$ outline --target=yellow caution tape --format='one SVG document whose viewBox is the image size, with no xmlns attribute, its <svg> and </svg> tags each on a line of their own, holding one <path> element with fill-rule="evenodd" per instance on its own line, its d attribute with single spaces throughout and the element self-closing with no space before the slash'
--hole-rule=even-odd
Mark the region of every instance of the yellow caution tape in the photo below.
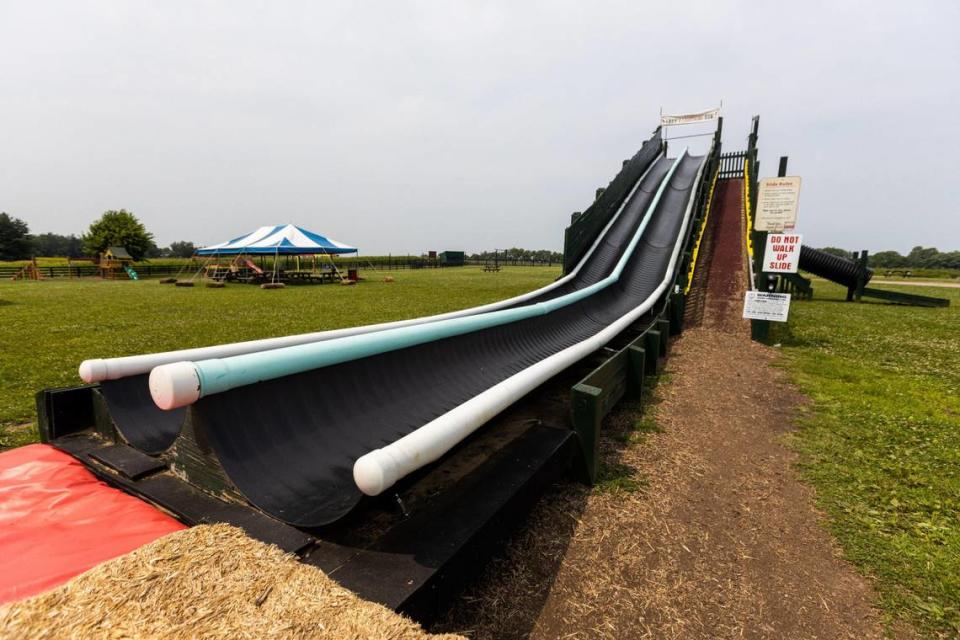
<svg viewBox="0 0 960 640">
<path fill-rule="evenodd" d="M 746 244 L 749 256 L 752 258 L 754 253 L 753 243 L 752 239 L 753 223 L 750 206 L 750 191 L 749 168 L 749 159 L 744 159 L 744 166 L 743 195 L 743 204 L 746 221 Z"/>
<path fill-rule="evenodd" d="M 699 251 L 711 210 L 714 190 L 719 174 L 719 170 L 715 172 L 708 194 L 705 206 L 705 214 L 699 229 L 697 238 L 693 249 L 684 291 L 684 295 L 688 294 L 692 286 L 693 281 L 693 277 L 697 263 L 697 259 Z"/>
</svg>

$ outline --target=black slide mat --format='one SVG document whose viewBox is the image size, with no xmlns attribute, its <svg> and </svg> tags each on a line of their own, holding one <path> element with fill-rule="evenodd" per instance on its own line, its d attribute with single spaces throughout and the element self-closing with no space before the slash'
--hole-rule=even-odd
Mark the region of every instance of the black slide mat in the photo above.
<svg viewBox="0 0 960 640">
<path fill-rule="evenodd" d="M 686 157 L 677 169 L 619 281 L 585 300 L 543 316 L 386 353 L 232 390 L 201 399 L 193 408 L 197 429 L 202 429 L 231 480 L 253 504 L 277 518 L 296 526 L 311 527 L 329 524 L 346 515 L 362 498 L 352 479 L 352 464 L 363 454 L 393 442 L 498 383 L 549 356 L 589 338 L 648 299 L 666 275 L 702 158 Z M 630 215 L 642 215 L 671 161 L 661 160 L 629 201 Z"/>
<path fill-rule="evenodd" d="M 154 404 L 148 390 L 148 373 L 124 379 L 105 381 L 100 384 L 102 393 L 117 428 L 127 443 L 149 454 L 159 454 L 170 447 L 181 430 L 186 410 L 163 411 Z M 594 251 L 583 263 L 576 276 L 563 285 L 513 306 L 528 305 L 554 298 L 598 282 L 610 274 L 642 219 L 645 208 L 629 206 L 629 202 L 604 235 Z M 638 153 L 640 163 L 653 163 L 660 153 L 660 136 L 655 136 L 646 142 Z M 668 165 L 662 161 L 650 168 L 647 184 L 665 172 Z"/>
</svg>

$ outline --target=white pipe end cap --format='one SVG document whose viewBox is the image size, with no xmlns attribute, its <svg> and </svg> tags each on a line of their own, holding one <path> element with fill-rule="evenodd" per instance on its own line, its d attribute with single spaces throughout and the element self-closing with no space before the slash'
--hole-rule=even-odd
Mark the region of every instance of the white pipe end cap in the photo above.
<svg viewBox="0 0 960 640">
<path fill-rule="evenodd" d="M 391 456 L 382 449 L 377 449 L 362 456 L 355 462 L 353 470 L 354 481 L 359 489 L 368 496 L 375 496 L 380 494 L 395 483 L 398 478 L 395 472 L 396 466 Z"/>
<path fill-rule="evenodd" d="M 200 398 L 200 380 L 193 363 L 184 361 L 158 366 L 151 371 L 149 378 L 149 387 L 152 398 L 159 408 L 168 410 L 186 406 L 195 402 Z"/>
<path fill-rule="evenodd" d="M 85 360 L 80 364 L 79 371 L 80 378 L 87 383 L 92 383 L 101 381 L 107 379 L 108 374 L 106 361 L 102 359 L 95 359 L 91 360 Z"/>
</svg>

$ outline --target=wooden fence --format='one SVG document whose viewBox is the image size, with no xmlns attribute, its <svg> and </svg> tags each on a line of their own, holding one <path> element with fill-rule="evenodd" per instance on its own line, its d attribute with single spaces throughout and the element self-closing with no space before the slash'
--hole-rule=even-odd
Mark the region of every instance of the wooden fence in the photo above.
<svg viewBox="0 0 960 640">
<path fill-rule="evenodd" d="M 341 271 L 351 269 L 385 271 L 432 268 L 448 268 L 467 265 L 472 266 L 483 266 L 493 261 L 478 259 L 466 259 L 463 265 L 444 264 L 435 259 L 399 256 L 394 258 L 386 259 L 378 257 L 368 261 L 361 258 L 337 259 L 336 264 Z M 140 278 L 184 276 L 190 277 L 203 268 L 200 262 L 186 265 L 159 265 L 139 264 L 131 266 Z M 101 275 L 100 270 L 96 265 L 70 265 L 38 266 L 38 272 L 42 278 L 72 278 L 97 277 Z M 526 260 L 500 257 L 497 263 L 501 266 L 524 267 L 550 267 L 562 265 L 560 260 Z M 22 266 L 0 266 L 0 279 L 12 279 L 22 271 Z"/>
</svg>

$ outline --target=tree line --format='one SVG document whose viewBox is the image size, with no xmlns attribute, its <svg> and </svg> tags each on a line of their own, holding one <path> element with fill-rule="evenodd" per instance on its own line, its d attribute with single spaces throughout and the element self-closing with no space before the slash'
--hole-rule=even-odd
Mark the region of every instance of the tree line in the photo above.
<svg viewBox="0 0 960 640">
<path fill-rule="evenodd" d="M 134 260 L 167 257 L 190 257 L 196 251 L 194 243 L 185 241 L 175 242 L 164 248 L 158 247 L 152 235 L 133 213 L 122 209 L 107 211 L 91 224 L 86 233 L 80 236 L 51 233 L 31 234 L 27 223 L 4 212 L 0 214 L 0 260 L 22 260 L 37 257 L 59 257 L 78 258 L 86 256 L 94 257 L 112 246 L 123 246 Z"/>
<path fill-rule="evenodd" d="M 875 268 L 905 268 L 960 269 L 960 251 L 942 252 L 933 247 L 915 246 L 908 254 L 904 255 L 892 250 L 881 251 L 868 255 L 868 266 Z M 843 257 L 852 258 L 853 252 L 834 247 L 826 247 L 820 250 Z"/>
<path fill-rule="evenodd" d="M 22 260 L 37 257 L 95 257 L 112 245 L 125 247 L 134 260 L 167 257 L 189 258 L 194 254 L 196 247 L 193 242 L 184 241 L 174 242 L 167 247 L 161 248 L 154 242 L 154 237 L 132 212 L 121 209 L 106 211 L 90 225 L 86 233 L 79 236 L 53 233 L 31 234 L 27 223 L 6 213 L 0 213 L 0 260 Z M 500 260 L 509 261 L 553 263 L 562 262 L 562 252 L 547 250 L 531 250 L 514 247 L 503 250 L 474 253 L 469 258 L 476 260 L 494 260 L 497 256 Z"/>
<path fill-rule="evenodd" d="M 562 252 L 547 250 L 532 250 L 513 247 L 508 249 L 493 251 L 485 251 L 473 254 L 468 257 L 473 260 L 477 260 L 492 261 L 496 259 L 507 261 L 555 263 L 562 262 L 563 256 Z"/>
</svg>

